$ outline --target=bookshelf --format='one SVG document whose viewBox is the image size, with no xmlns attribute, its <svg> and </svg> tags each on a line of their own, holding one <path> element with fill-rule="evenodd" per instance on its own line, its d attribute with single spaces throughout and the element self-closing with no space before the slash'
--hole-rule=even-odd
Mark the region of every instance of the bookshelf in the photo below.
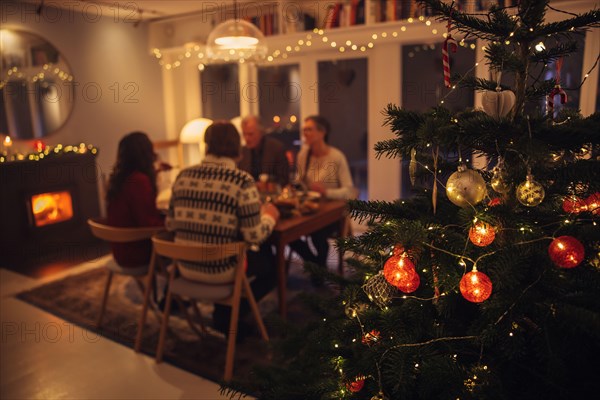
<svg viewBox="0 0 600 400">
<path fill-rule="evenodd" d="M 380 23 L 407 20 L 411 18 L 426 17 L 430 16 L 428 11 L 421 8 L 415 0 L 353 0 L 309 1 L 284 0 L 275 3 L 265 2 L 259 7 L 255 7 L 253 15 L 248 15 L 244 18 L 256 25 L 267 36 L 292 33 L 322 29 L 345 28 L 360 25 L 371 25 Z M 455 0 L 455 6 L 460 10 L 473 13 L 487 11 L 493 6 L 506 7 L 515 5 L 517 0 Z M 249 14 L 248 10 L 242 9 L 242 14 Z"/>
</svg>

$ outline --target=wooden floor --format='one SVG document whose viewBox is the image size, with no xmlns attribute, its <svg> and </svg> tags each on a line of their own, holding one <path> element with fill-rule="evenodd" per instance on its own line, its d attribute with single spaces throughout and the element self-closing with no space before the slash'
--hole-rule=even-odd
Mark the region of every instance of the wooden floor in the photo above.
<svg viewBox="0 0 600 400">
<path fill-rule="evenodd" d="M 219 395 L 219 388 L 217 384 L 164 363 L 157 365 L 153 358 L 135 353 L 130 349 L 76 326 L 14 298 L 16 293 L 64 276 L 97 267 L 100 259 L 45 278 L 35 279 L 0 268 L 0 316 L 1 322 L 0 383 L 0 398 L 4 400 L 65 399 L 73 400 L 98 399 L 187 399 L 210 400 L 225 398 Z"/>
</svg>

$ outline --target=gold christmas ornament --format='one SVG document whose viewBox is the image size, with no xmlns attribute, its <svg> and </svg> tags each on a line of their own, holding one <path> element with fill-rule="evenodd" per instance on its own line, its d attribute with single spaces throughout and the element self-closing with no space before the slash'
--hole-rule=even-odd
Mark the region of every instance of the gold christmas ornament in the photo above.
<svg viewBox="0 0 600 400">
<path fill-rule="evenodd" d="M 417 151 L 414 147 L 412 150 L 411 148 L 411 159 L 409 165 L 409 174 L 412 187 L 413 186 L 415 185 L 416 179 L 416 175 L 418 163 L 416 157 Z"/>
<path fill-rule="evenodd" d="M 549 153 L 549 161 L 552 163 L 556 163 L 562 160 L 565 154 L 565 151 L 563 150 L 557 150 Z"/>
<path fill-rule="evenodd" d="M 350 304 L 346 305 L 345 310 L 345 314 L 346 314 L 348 318 L 355 318 L 361 313 L 365 311 L 368 307 L 368 305 L 364 303 L 356 303 L 354 304 Z"/>
<path fill-rule="evenodd" d="M 545 195 L 545 191 L 543 186 L 539 183 L 533 179 L 533 175 L 528 174 L 526 180 L 520 184 L 517 188 L 516 193 L 517 200 L 522 204 L 529 207 L 534 207 L 540 204 L 544 199 Z"/>
<path fill-rule="evenodd" d="M 380 392 L 372 397 L 371 396 L 371 400 L 387 400 L 387 399 L 382 392 Z"/>
<path fill-rule="evenodd" d="M 512 186 L 508 180 L 508 176 L 503 164 L 500 164 L 494 168 L 492 177 L 490 183 L 493 190 L 498 193 L 503 194 L 507 193 L 511 190 Z"/>
<path fill-rule="evenodd" d="M 388 283 L 385 278 L 382 271 L 368 279 L 366 283 L 361 287 L 367 295 L 369 299 L 381 308 L 384 308 L 391 300 L 393 296 L 397 293 L 397 289 Z"/>
<path fill-rule="evenodd" d="M 478 172 L 468 168 L 463 164 L 458 167 L 458 171 L 452 174 L 449 178 L 446 185 L 446 191 L 448 199 L 457 206 L 462 207 L 472 206 L 482 201 L 486 193 L 486 184 L 484 180 Z"/>
</svg>

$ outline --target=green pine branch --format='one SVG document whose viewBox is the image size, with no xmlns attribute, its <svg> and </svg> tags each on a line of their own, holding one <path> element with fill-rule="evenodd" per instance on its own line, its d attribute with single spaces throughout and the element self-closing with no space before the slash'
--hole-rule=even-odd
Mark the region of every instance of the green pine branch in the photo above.
<svg viewBox="0 0 600 400">
<path fill-rule="evenodd" d="M 490 14 L 487 21 L 481 18 L 458 11 L 453 5 L 437 0 L 417 0 L 421 5 L 431 11 L 438 21 L 442 20 L 445 21 L 451 17 L 453 29 L 468 36 L 476 37 L 482 39 L 492 41 L 507 37 L 516 29 L 516 22 L 510 18 L 504 9 L 496 11 Z"/>
<path fill-rule="evenodd" d="M 591 10 L 591 11 L 575 16 L 575 17 L 551 23 L 543 24 L 536 29 L 536 37 L 541 38 L 556 34 L 568 34 L 569 32 L 573 32 L 583 28 L 598 27 L 600 23 L 600 10 Z"/>
</svg>

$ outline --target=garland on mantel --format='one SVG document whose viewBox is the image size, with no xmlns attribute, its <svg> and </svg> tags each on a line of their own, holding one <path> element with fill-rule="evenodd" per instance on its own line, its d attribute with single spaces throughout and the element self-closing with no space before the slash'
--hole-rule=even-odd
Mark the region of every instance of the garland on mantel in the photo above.
<svg viewBox="0 0 600 400">
<path fill-rule="evenodd" d="M 46 145 L 43 149 L 26 154 L 18 152 L 10 153 L 6 147 L 0 153 L 0 163 L 18 161 L 39 161 L 70 153 L 83 154 L 89 152 L 96 156 L 98 152 L 98 148 L 90 144 L 81 143 L 78 145 L 68 145 L 64 146 L 60 144 L 53 146 Z"/>
</svg>

